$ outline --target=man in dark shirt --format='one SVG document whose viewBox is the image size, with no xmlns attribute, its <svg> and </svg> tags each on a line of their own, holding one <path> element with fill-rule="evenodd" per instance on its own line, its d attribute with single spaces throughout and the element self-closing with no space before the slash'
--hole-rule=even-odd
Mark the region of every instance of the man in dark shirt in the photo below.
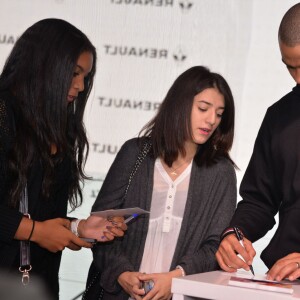
<svg viewBox="0 0 300 300">
<path fill-rule="evenodd" d="M 279 280 L 286 278 L 293 280 L 300 277 L 300 2 L 288 10 L 281 21 L 278 34 L 279 44 L 283 62 L 298 85 L 290 92 L 268 109 L 258 134 L 251 159 L 241 184 L 240 193 L 243 199 L 239 204 L 228 228 L 223 231 L 221 243 L 216 255 L 220 267 L 227 272 L 234 272 L 241 267 L 248 271 L 256 252 L 251 244 L 265 235 L 275 224 L 274 216 L 279 212 L 279 225 L 274 236 L 262 253 L 261 258 L 269 269 L 267 278 L 273 280 Z M 244 248 L 238 241 L 234 232 L 234 226 L 244 235 Z M 238 257 L 237 253 L 241 254 L 245 261 Z"/>
</svg>

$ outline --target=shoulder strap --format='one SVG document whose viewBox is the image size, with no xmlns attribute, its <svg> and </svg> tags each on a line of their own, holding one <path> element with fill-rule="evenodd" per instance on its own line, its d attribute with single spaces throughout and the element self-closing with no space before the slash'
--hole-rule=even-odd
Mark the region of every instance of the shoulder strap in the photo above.
<svg viewBox="0 0 300 300">
<path fill-rule="evenodd" d="M 29 272 L 32 268 L 30 261 L 30 241 L 28 240 L 21 240 L 20 243 L 20 265 L 19 270 L 22 274 L 22 281 L 23 285 L 27 285 L 29 282 Z M 30 214 L 28 212 L 28 198 L 27 183 L 21 195 L 20 201 L 20 205 L 19 210 L 23 215 L 28 217 L 29 218 L 30 218 Z"/>
<path fill-rule="evenodd" d="M 124 194 L 123 199 L 125 199 L 129 188 L 132 180 L 138 169 L 141 164 L 149 152 L 151 148 L 152 144 L 148 141 L 145 141 L 143 144 L 142 148 L 139 153 L 136 160 L 135 164 L 130 174 L 127 186 Z"/>
</svg>

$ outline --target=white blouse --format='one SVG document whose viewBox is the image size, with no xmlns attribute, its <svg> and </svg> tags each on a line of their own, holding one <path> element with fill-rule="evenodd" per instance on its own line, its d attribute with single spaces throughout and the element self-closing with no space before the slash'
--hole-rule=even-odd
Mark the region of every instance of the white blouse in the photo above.
<svg viewBox="0 0 300 300">
<path fill-rule="evenodd" d="M 144 251 L 140 268 L 140 272 L 149 273 L 155 273 L 168 272 L 170 267 L 175 250 L 180 230 L 186 203 L 191 171 L 192 161 L 188 166 L 183 173 L 178 176 L 174 182 L 172 180 L 164 168 L 159 158 L 155 162 L 153 191 L 151 204 L 149 226 Z"/>
</svg>

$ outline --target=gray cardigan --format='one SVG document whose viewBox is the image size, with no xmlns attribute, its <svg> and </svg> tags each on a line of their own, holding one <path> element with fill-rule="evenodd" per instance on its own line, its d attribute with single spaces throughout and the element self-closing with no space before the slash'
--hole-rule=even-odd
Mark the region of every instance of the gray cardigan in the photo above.
<svg viewBox="0 0 300 300">
<path fill-rule="evenodd" d="M 218 265 L 215 259 L 215 253 L 217 249 L 221 232 L 228 225 L 236 206 L 236 178 L 234 168 L 230 161 L 224 158 L 220 160 L 215 164 L 209 167 L 198 167 L 194 161 L 192 167 L 188 195 L 180 232 L 170 270 L 175 269 L 176 265 L 181 265 L 187 274 L 192 274 L 210 271 L 218 269 Z M 93 211 L 115 208 L 138 207 L 150 211 L 153 186 L 154 163 L 155 159 L 148 155 L 144 160 L 134 176 L 129 188 L 126 199 L 122 200 L 128 181 L 129 175 L 134 165 L 139 152 L 139 139 L 133 139 L 126 142 L 119 151 L 107 175 L 97 198 L 92 208 Z M 123 238 L 117 239 L 109 243 L 102 243 L 94 248 L 94 262 L 102 273 L 100 283 L 106 292 L 117 294 L 114 298 L 112 295 L 109 299 L 128 299 L 128 295 L 123 292 L 119 293 L 121 288 L 117 281 L 118 276 L 125 271 L 139 271 L 140 264 L 142 259 L 149 221 L 149 215 L 142 215 L 128 225 L 128 230 Z"/>
</svg>

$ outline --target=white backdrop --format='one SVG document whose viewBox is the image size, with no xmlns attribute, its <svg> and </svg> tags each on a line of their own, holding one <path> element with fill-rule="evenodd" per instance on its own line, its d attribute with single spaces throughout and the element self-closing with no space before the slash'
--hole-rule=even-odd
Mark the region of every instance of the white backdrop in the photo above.
<svg viewBox="0 0 300 300">
<path fill-rule="evenodd" d="M 282 63 L 277 43 L 277 32 L 280 20 L 287 9 L 298 1 L 289 0 L 111 0 L 0 0 L 0 66 L 2 66 L 16 39 L 25 29 L 40 19 L 51 17 L 64 18 L 85 32 L 97 48 L 98 56 L 97 74 L 94 87 L 86 109 L 85 120 L 90 143 L 90 154 L 85 170 L 96 179 L 85 186 L 85 204 L 73 214 L 80 217 L 88 214 L 101 183 L 118 150 L 125 140 L 137 135 L 142 126 L 152 118 L 170 86 L 177 76 L 189 67 L 196 65 L 205 65 L 213 71 L 221 73 L 227 80 L 233 91 L 236 107 L 236 126 L 234 146 L 231 155 L 240 169 L 237 174 L 239 184 L 249 160 L 256 135 L 267 107 L 293 88 L 294 83 Z M 86 250 L 76 253 L 65 251 L 61 271 L 61 299 L 70 299 L 83 289 L 86 273 L 90 259 L 90 253 Z M 271 236 L 272 232 L 255 245 L 259 253 Z M 265 272 L 263 264 L 257 256 L 254 266 L 258 271 Z"/>
</svg>

